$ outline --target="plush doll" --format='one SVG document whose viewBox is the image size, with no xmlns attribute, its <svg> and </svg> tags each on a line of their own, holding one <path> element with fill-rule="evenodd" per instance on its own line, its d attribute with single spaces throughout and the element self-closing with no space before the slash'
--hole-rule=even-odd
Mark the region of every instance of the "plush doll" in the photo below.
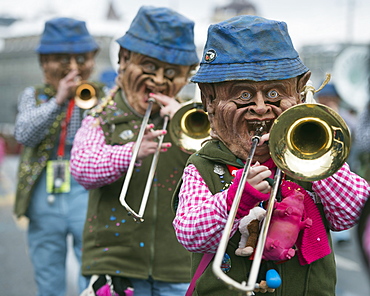
<svg viewBox="0 0 370 296">
<path fill-rule="evenodd" d="M 101 296 L 134 296 L 134 290 L 133 286 L 128 278 L 114 276 L 104 275 L 93 275 L 90 282 L 88 288 L 83 291 L 79 296 L 94 296 L 92 295 Z"/>
<path fill-rule="evenodd" d="M 297 240 L 299 234 L 301 230 L 312 225 L 312 219 L 308 218 L 304 219 L 305 206 L 304 205 L 304 194 L 298 189 L 293 189 L 281 202 L 277 202 L 273 211 L 262 258 L 266 260 L 283 260 L 290 259 L 294 256 L 296 251 L 293 248 Z"/>
<path fill-rule="evenodd" d="M 255 248 L 259 233 L 260 227 L 260 222 L 264 219 L 266 212 L 262 207 L 256 206 L 250 210 L 249 214 L 241 219 L 239 226 L 239 230 L 241 234 L 241 238 L 239 244 L 239 248 L 235 252 L 236 255 L 241 256 L 250 256 L 253 252 Z"/>
</svg>

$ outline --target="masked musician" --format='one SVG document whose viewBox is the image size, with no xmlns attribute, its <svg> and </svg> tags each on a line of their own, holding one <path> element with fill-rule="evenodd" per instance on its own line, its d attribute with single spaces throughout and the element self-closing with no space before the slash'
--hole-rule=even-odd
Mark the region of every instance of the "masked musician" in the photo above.
<svg viewBox="0 0 370 296">
<path fill-rule="evenodd" d="M 69 18 L 55 18 L 46 22 L 37 51 L 41 68 L 43 72 L 43 84 L 26 88 L 20 97 L 15 127 L 15 139 L 24 146 L 20 161 L 15 207 L 15 214 L 19 217 L 24 215 L 29 218 L 28 236 L 29 250 L 35 273 L 38 291 L 38 295 L 66 295 L 66 273 L 67 235 L 72 235 L 74 252 L 79 262 L 81 258 L 83 224 L 86 216 L 88 193 L 69 173 L 69 164 L 70 152 L 76 131 L 80 126 L 84 110 L 75 105 L 74 95 L 79 81 L 88 79 L 92 73 L 95 63 L 95 57 L 99 49 L 98 45 L 88 31 L 85 22 Z M 83 276 L 79 276 L 79 286 L 81 291 L 87 287 L 87 281 Z M 104 96 L 102 85 L 96 84 L 96 96 Z"/>
<path fill-rule="evenodd" d="M 130 295 L 133 286 L 135 296 L 166 295 L 184 295 L 188 285 L 190 274 L 190 254 L 177 242 L 172 225 L 174 215 L 170 206 L 173 191 L 180 177 L 189 154 L 182 151 L 176 146 L 171 146 L 173 141 L 162 128 L 164 115 L 172 116 L 182 105 L 174 98 L 188 82 L 189 75 L 198 63 L 193 31 L 194 23 L 173 10 L 148 6 L 143 6 L 139 10 L 126 34 L 117 40 L 120 46 L 119 55 L 119 72 L 116 81 L 117 85 L 108 97 L 85 118 L 77 134 L 72 151 L 71 166 L 72 175 L 86 188 L 90 190 L 89 205 L 83 240 L 83 274 L 91 278 L 91 288 L 85 293 L 97 293 L 110 288 L 120 295 Z M 148 106 L 148 100 L 152 96 L 156 101 L 152 108 L 148 124 L 137 156 L 136 164 L 126 196 L 126 202 L 134 209 L 139 209 L 152 160 L 152 156 L 157 146 L 157 138 L 161 135 L 165 135 L 161 150 L 166 153 L 159 156 L 156 175 L 154 179 L 145 212 L 143 224 L 135 222 L 119 201 L 124 179 L 135 148 L 136 140 Z"/>
<path fill-rule="evenodd" d="M 269 154 L 269 145 L 264 141 L 274 120 L 287 109 L 302 102 L 300 93 L 310 77 L 310 71 L 302 62 L 293 46 L 285 23 L 254 16 L 238 16 L 209 27 L 207 40 L 200 67 L 192 81 L 198 83 L 201 93 L 201 98 L 209 116 L 212 140 L 208 142 L 196 153 L 189 158 L 178 191 L 174 196 L 177 212 L 173 223 L 179 242 L 192 253 L 193 273 L 201 268 L 194 288 L 187 295 L 215 296 L 238 295 L 212 273 L 212 256 L 203 254 L 214 254 L 217 250 L 242 173 L 244 164 L 249 155 L 252 139 L 258 126 L 262 129 L 263 136 L 256 149 L 243 191 L 221 269 L 237 282 L 247 281 L 251 263 L 251 258 L 234 255 L 240 239 L 238 228 L 240 220 L 249 213 L 252 208 L 269 199 L 271 187 L 266 178 L 273 178 L 276 166 Z M 269 291 L 274 295 L 294 296 L 313 295 L 335 295 L 336 273 L 334 256 L 329 243 L 329 229 L 340 230 L 349 228 L 356 224 L 362 207 L 370 191 L 369 184 L 351 171 L 346 163 L 335 174 L 323 180 L 311 182 L 299 182 L 284 175 L 280 187 L 282 200 L 288 196 L 304 196 L 305 214 L 313 223 L 303 231 L 303 240 L 296 240 L 296 255 L 289 252 L 291 259 L 271 262 L 280 275 L 283 283 L 273 292 L 265 286 L 256 295 Z M 262 260 L 261 271 L 268 261 Z"/>
</svg>

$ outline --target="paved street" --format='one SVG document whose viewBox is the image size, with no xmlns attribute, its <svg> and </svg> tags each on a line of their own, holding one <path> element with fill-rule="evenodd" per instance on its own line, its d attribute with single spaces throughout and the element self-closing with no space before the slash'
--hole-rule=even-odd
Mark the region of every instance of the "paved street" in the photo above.
<svg viewBox="0 0 370 296">
<path fill-rule="evenodd" d="M 12 210 L 16 177 L 16 171 L 18 163 L 18 157 L 14 156 L 8 156 L 5 160 L 1 167 L 0 174 L 0 296 L 34 296 L 36 289 L 33 281 L 32 268 L 27 252 L 26 239 L 26 234 L 27 220 L 17 221 L 12 214 Z M 355 237 L 355 230 L 351 230 L 352 239 L 351 243 L 339 246 L 335 245 L 334 249 L 336 256 L 338 277 L 337 296 L 361 296 L 370 295 L 370 285 L 369 276 L 366 274 L 360 258 L 358 246 Z M 69 287 L 67 296 L 77 296 L 76 286 L 72 280 L 78 271 L 77 270 L 74 257 L 70 254 L 68 257 L 68 280 Z"/>
</svg>

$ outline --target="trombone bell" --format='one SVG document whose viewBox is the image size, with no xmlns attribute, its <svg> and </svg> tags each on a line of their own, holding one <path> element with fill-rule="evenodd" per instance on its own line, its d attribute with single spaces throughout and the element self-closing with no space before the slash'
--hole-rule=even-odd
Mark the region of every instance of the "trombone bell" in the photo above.
<svg viewBox="0 0 370 296">
<path fill-rule="evenodd" d="M 304 103 L 290 108 L 281 114 L 275 121 L 271 128 L 269 143 L 271 156 L 278 167 L 287 175 L 297 180 L 312 181 L 320 180 L 328 177 L 335 173 L 344 163 L 349 154 L 351 139 L 349 130 L 343 119 L 333 109 L 321 104 L 308 104 Z"/>
<path fill-rule="evenodd" d="M 98 101 L 97 97 L 96 96 L 96 90 L 94 86 L 90 83 L 85 81 L 82 81 L 78 87 L 77 87 L 75 95 L 75 104 L 82 109 L 90 109 L 96 105 L 97 105 Z"/>
<path fill-rule="evenodd" d="M 203 109 L 202 103 L 198 102 L 187 104 L 180 108 L 175 114 L 171 120 L 169 127 L 169 132 L 172 139 L 179 148 L 184 151 L 190 154 L 193 153 L 201 148 L 201 145 L 205 140 L 210 138 L 210 124 L 208 119 L 208 115 Z"/>
</svg>

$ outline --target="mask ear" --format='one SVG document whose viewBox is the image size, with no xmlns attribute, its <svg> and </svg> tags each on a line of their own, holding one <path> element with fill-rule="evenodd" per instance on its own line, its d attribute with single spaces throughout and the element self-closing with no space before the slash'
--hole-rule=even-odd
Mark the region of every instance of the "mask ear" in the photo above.
<svg viewBox="0 0 370 296">
<path fill-rule="evenodd" d="M 47 61 L 47 57 L 43 54 L 40 54 L 39 57 L 39 64 L 42 68 L 43 66 L 46 62 Z"/>
<path fill-rule="evenodd" d="M 297 86 L 297 92 L 300 93 L 309 80 L 311 76 L 311 71 L 307 71 L 307 72 L 302 75 L 303 76 L 298 77 Z"/>
<path fill-rule="evenodd" d="M 125 68 L 130 58 L 131 54 L 131 52 L 130 51 L 126 49 L 121 47 L 119 51 L 118 62 L 123 68 Z"/>
<path fill-rule="evenodd" d="M 201 98 L 204 108 L 204 110 L 206 113 L 208 108 L 211 104 L 215 97 L 214 86 L 213 88 L 212 84 L 203 83 L 199 83 L 198 85 L 200 89 L 201 93 Z"/>
</svg>

